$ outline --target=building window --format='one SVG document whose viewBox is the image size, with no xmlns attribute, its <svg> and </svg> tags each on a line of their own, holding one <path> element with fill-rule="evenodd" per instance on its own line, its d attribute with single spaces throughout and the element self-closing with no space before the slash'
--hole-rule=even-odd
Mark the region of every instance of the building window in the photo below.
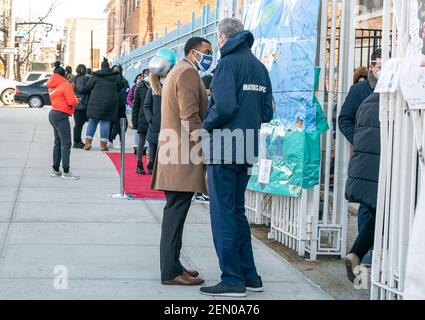
<svg viewBox="0 0 425 320">
<path fill-rule="evenodd" d="M 367 12 L 371 12 L 375 11 L 380 10 L 383 8 L 383 4 L 384 0 L 359 0 L 359 5 L 363 11 L 367 10 Z"/>
</svg>

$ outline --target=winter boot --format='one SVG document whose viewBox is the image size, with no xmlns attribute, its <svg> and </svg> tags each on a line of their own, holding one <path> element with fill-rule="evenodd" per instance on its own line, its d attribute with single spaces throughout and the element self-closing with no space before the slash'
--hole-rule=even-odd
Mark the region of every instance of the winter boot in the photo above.
<svg viewBox="0 0 425 320">
<path fill-rule="evenodd" d="M 150 161 L 149 162 L 147 166 L 148 168 L 148 174 L 151 175 L 153 174 L 154 167 L 154 163 Z"/>
<path fill-rule="evenodd" d="M 86 138 L 84 148 L 84 150 L 88 151 L 92 149 L 92 139 L 90 139 Z"/>
<path fill-rule="evenodd" d="M 108 144 L 108 142 L 101 142 L 101 150 L 102 152 L 106 152 L 109 151 Z"/>
<path fill-rule="evenodd" d="M 137 174 L 142 175 L 146 175 L 145 169 L 144 168 L 143 163 L 142 161 L 138 161 L 137 172 Z"/>
</svg>

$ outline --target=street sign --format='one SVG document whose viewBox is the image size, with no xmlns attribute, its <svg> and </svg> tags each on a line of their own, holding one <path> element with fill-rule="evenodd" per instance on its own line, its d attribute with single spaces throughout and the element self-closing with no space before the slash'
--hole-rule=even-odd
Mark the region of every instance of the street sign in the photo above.
<svg viewBox="0 0 425 320">
<path fill-rule="evenodd" d="M 17 48 L 0 48 L 0 52 L 3 54 L 8 55 L 17 55 L 19 53 L 19 49 Z"/>
</svg>

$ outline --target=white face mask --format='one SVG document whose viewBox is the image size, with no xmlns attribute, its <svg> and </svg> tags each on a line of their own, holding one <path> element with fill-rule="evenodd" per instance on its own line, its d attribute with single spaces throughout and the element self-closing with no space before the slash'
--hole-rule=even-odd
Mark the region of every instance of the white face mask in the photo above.
<svg viewBox="0 0 425 320">
<path fill-rule="evenodd" d="M 165 81 L 165 79 L 163 78 L 160 79 L 160 84 L 163 85 L 164 85 Z"/>
<path fill-rule="evenodd" d="M 381 72 L 382 71 L 374 71 L 373 74 L 377 80 L 378 79 L 379 79 Z"/>
</svg>

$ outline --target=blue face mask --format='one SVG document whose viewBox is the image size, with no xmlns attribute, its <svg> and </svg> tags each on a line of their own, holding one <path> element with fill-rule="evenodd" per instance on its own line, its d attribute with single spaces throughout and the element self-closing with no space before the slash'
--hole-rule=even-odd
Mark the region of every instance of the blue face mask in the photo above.
<svg viewBox="0 0 425 320">
<path fill-rule="evenodd" d="M 210 68 L 213 62 L 213 56 L 204 54 L 203 53 L 196 50 L 195 51 L 201 55 L 201 60 L 199 61 L 197 61 L 199 69 L 202 71 L 208 71 Z"/>
</svg>

